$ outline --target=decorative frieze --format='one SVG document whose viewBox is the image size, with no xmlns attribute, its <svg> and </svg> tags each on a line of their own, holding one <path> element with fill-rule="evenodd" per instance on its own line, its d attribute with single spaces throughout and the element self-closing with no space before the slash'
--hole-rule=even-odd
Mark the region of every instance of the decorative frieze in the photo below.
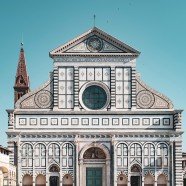
<svg viewBox="0 0 186 186">
<path fill-rule="evenodd" d="M 54 124 L 56 129 L 59 128 L 73 128 L 71 127 L 79 128 L 84 127 L 82 126 L 97 128 L 98 125 L 101 128 L 105 128 L 106 125 L 109 128 L 114 128 L 112 127 L 117 126 L 121 128 L 133 128 L 134 125 L 138 128 L 155 128 L 159 129 L 164 128 L 173 128 L 173 116 L 171 115 L 159 115 L 151 116 L 147 115 L 139 116 L 141 115 L 131 116 L 127 115 L 123 116 L 124 115 L 112 116 L 105 115 L 93 116 L 90 115 L 86 116 L 76 115 L 76 118 L 72 115 L 68 116 L 69 117 L 63 116 L 52 115 L 51 117 L 42 115 L 41 116 L 37 116 L 33 117 L 29 116 L 24 116 L 16 117 L 16 128 L 25 128 L 23 129 L 30 128 L 28 129 L 33 128 L 34 130 L 34 126 L 37 126 L 37 130 L 39 128 L 53 128 Z"/>
</svg>

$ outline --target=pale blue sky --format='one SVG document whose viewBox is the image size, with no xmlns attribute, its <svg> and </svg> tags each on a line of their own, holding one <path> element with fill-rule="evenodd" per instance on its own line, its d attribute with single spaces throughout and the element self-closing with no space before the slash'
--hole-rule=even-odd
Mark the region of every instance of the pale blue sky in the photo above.
<svg viewBox="0 0 186 186">
<path fill-rule="evenodd" d="M 6 132 L 8 123 L 6 109 L 13 109 L 13 88 L 22 33 L 24 37 L 24 46 L 26 54 L 27 64 L 32 90 L 36 88 L 48 79 L 49 71 L 52 71 L 52 61 L 49 57 L 48 52 L 58 46 L 64 43 L 90 29 L 93 25 L 93 15 L 96 14 L 96 26 L 101 29 L 142 52 L 137 61 L 137 69 L 146 83 L 155 89 L 168 96 L 173 102 L 176 109 L 186 109 L 186 76 L 186 64 L 185 60 L 186 54 L 186 1 L 182 0 L 91 0 L 32 0 L 17 0 L 13 1 L 9 0 L 6 1 L 0 0 L 0 144 L 6 146 Z M 183 128 L 186 128 L 186 115 L 184 112 L 183 117 Z M 185 133 L 183 139 L 184 149 L 186 152 L 186 134 Z"/>
</svg>

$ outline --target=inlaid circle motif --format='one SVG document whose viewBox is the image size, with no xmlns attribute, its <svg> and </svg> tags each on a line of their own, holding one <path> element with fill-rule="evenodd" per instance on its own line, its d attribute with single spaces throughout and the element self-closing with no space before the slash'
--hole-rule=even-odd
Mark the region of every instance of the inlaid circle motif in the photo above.
<svg viewBox="0 0 186 186">
<path fill-rule="evenodd" d="M 149 108 L 153 106 L 155 99 L 152 93 L 148 91 L 144 90 L 140 91 L 137 95 L 137 105 L 142 108 Z"/>
<path fill-rule="evenodd" d="M 103 46 L 103 41 L 99 38 L 95 36 L 90 37 L 87 41 L 87 46 L 88 50 L 90 50 L 92 52 L 98 52 L 102 50 Z"/>
<path fill-rule="evenodd" d="M 36 105 L 40 108 L 49 108 L 52 104 L 52 95 L 49 91 L 43 90 L 39 92 L 35 95 L 35 101 Z"/>
</svg>

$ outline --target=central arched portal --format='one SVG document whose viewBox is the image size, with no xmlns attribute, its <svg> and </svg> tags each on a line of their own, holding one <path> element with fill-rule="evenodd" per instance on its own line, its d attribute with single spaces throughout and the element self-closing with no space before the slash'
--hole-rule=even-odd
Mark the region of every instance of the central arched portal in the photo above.
<svg viewBox="0 0 186 186">
<path fill-rule="evenodd" d="M 83 151 L 80 155 L 80 185 L 85 186 L 105 186 L 110 185 L 110 156 L 108 150 L 102 145 L 97 144 L 93 144 L 93 146 L 88 147 L 90 148 L 83 149 Z"/>
<path fill-rule="evenodd" d="M 130 183 L 131 181 L 131 186 L 141 186 L 142 179 L 141 178 L 141 171 L 142 171 L 140 166 L 138 164 L 134 164 L 131 168 L 131 178 Z"/>
<path fill-rule="evenodd" d="M 50 165 L 49 172 L 50 172 L 49 183 L 50 186 L 59 186 L 59 171 L 60 171 L 58 166 L 56 165 L 52 165 L 51 167 Z"/>
</svg>

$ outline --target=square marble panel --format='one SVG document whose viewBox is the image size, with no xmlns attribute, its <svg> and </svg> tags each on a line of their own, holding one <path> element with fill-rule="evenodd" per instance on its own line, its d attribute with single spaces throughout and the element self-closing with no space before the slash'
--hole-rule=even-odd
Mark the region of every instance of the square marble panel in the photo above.
<svg viewBox="0 0 186 186">
<path fill-rule="evenodd" d="M 51 125 L 58 125 L 58 118 L 51 118 Z"/>
<path fill-rule="evenodd" d="M 82 125 L 89 125 L 89 119 L 87 118 L 82 118 Z"/>
<path fill-rule="evenodd" d="M 102 125 L 109 125 L 109 118 L 102 118 Z"/>
<path fill-rule="evenodd" d="M 30 125 L 37 125 L 37 119 L 35 118 L 30 118 Z"/>
<path fill-rule="evenodd" d="M 140 123 L 140 119 L 138 118 L 132 118 L 132 125 L 139 125 Z"/>
<path fill-rule="evenodd" d="M 163 125 L 170 125 L 170 118 L 163 118 Z"/>
<path fill-rule="evenodd" d="M 160 118 L 153 118 L 153 125 L 160 125 Z"/>
<path fill-rule="evenodd" d="M 19 118 L 19 125 L 26 125 L 26 118 Z"/>
<path fill-rule="evenodd" d="M 48 123 L 48 119 L 46 118 L 40 118 L 40 124 L 43 125 L 47 125 Z"/>
<path fill-rule="evenodd" d="M 71 118 L 71 125 L 79 125 L 79 119 L 77 118 Z"/>
<path fill-rule="evenodd" d="M 62 118 L 61 121 L 61 125 L 68 125 L 68 118 Z"/>
</svg>

